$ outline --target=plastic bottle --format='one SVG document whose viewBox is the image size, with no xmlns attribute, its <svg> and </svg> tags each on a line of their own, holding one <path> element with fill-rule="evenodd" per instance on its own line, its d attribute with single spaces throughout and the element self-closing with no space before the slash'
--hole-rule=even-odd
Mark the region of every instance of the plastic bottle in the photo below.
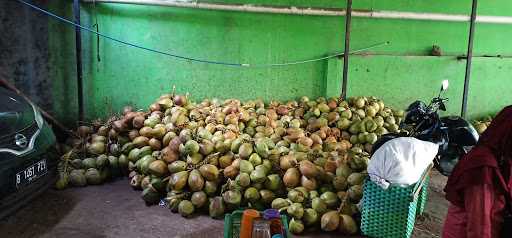
<svg viewBox="0 0 512 238">
<path fill-rule="evenodd" d="M 252 237 L 250 238 L 271 238 L 271 226 L 270 228 L 271 223 L 269 220 L 261 219 L 262 218 L 258 218 L 253 221 L 252 233 Z"/>
<path fill-rule="evenodd" d="M 270 231 L 272 236 L 277 235 L 275 234 L 284 235 L 283 226 L 280 215 L 279 211 L 275 209 L 266 209 L 263 214 L 263 217 L 264 219 L 269 221 L 270 223 Z"/>
<path fill-rule="evenodd" d="M 258 211 L 253 209 L 245 209 L 243 213 L 241 222 L 240 233 L 240 238 L 252 238 L 253 226 L 254 221 L 260 217 L 260 215 Z"/>
</svg>

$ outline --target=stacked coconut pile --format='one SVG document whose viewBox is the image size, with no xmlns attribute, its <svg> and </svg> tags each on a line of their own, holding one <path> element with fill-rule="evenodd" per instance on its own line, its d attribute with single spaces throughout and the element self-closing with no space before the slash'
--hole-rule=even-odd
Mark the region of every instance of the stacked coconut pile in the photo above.
<svg viewBox="0 0 512 238">
<path fill-rule="evenodd" d="M 242 207 L 252 207 L 257 209 L 274 208 L 286 213 L 291 217 L 289 227 L 294 234 L 301 233 L 307 228 L 320 228 L 326 231 L 338 231 L 344 234 L 355 234 L 358 230 L 356 216 L 359 212 L 356 205 L 362 197 L 362 185 L 364 181 L 371 148 L 380 136 L 389 132 L 397 132 L 404 113 L 385 106 L 382 101 L 373 97 L 355 97 L 345 101 L 321 98 L 314 100 L 304 97 L 297 101 L 282 102 L 272 101 L 266 105 L 260 100 L 242 102 L 235 99 L 221 101 L 216 99 L 193 103 L 184 95 L 163 95 L 144 112 L 125 108 L 122 116 L 114 117 L 105 124 L 97 123 L 91 127 L 80 127 L 77 134 L 81 137 L 69 140 L 69 151 L 61 162 L 61 177 L 57 184 L 59 188 L 65 188 L 69 183 L 74 186 L 100 183 L 118 175 L 128 174 L 132 188 L 142 190 L 142 198 L 148 205 L 155 204 L 164 199 L 168 202 L 168 208 L 186 217 L 203 211 L 213 217 L 221 218 L 226 213 Z"/>
</svg>

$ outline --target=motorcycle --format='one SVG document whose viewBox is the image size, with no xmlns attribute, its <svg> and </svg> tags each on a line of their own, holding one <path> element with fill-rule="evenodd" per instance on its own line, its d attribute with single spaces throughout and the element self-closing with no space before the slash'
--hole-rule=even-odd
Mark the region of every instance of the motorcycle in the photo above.
<svg viewBox="0 0 512 238">
<path fill-rule="evenodd" d="M 457 163 L 478 141 L 479 135 L 473 126 L 461 117 L 457 116 L 440 117 L 438 111 L 446 111 L 445 103 L 448 99 L 441 96 L 448 88 L 449 84 L 448 80 L 444 80 L 439 93 L 437 97 L 434 97 L 428 105 L 421 101 L 416 101 L 409 105 L 406 111 L 406 115 L 404 121 L 400 123 L 400 133 L 392 133 L 383 135 L 372 147 L 372 151 L 376 151 L 379 148 L 386 142 L 392 139 L 400 137 L 413 137 L 418 139 L 435 143 L 439 145 L 439 150 L 434 163 L 435 168 L 443 175 L 449 176 Z"/>
</svg>

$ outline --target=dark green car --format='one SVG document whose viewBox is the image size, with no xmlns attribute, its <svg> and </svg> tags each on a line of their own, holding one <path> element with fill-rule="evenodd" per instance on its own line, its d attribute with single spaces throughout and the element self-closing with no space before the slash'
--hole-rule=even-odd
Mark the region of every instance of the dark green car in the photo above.
<svg viewBox="0 0 512 238">
<path fill-rule="evenodd" d="M 10 90 L 0 87 L 0 217 L 3 217 L 17 209 L 41 192 L 46 189 L 54 183 L 56 176 L 57 157 L 55 151 L 55 145 L 56 141 L 55 136 L 51 129 L 45 121 L 36 107 L 25 100 L 20 96 Z"/>
</svg>

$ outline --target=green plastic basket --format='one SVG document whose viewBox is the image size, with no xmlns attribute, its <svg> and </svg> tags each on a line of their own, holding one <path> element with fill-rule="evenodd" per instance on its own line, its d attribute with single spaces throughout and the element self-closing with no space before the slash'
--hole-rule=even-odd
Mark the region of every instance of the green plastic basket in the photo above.
<svg viewBox="0 0 512 238">
<path fill-rule="evenodd" d="M 242 216 L 243 214 L 243 210 L 236 210 L 230 214 L 226 214 L 224 218 L 224 238 L 239 238 L 240 233 L 239 235 L 240 229 Z M 289 233 L 288 224 L 288 220 L 286 216 L 287 215 L 281 215 L 281 222 L 283 225 L 285 233 L 285 237 L 292 237 Z"/>
<path fill-rule="evenodd" d="M 370 180 L 366 180 L 364 185 L 361 230 L 364 235 L 376 238 L 409 238 L 413 230 L 417 213 L 421 213 L 423 211 L 427 197 L 427 192 L 429 177 L 431 166 L 424 173 L 419 183 L 406 187 L 391 186 L 385 190 Z"/>
<path fill-rule="evenodd" d="M 430 176 L 426 176 L 426 180 L 425 178 L 422 188 L 422 189 L 418 198 L 419 200 L 418 199 L 417 215 L 422 215 L 424 211 L 428 197 L 428 188 L 430 180 Z"/>
</svg>

